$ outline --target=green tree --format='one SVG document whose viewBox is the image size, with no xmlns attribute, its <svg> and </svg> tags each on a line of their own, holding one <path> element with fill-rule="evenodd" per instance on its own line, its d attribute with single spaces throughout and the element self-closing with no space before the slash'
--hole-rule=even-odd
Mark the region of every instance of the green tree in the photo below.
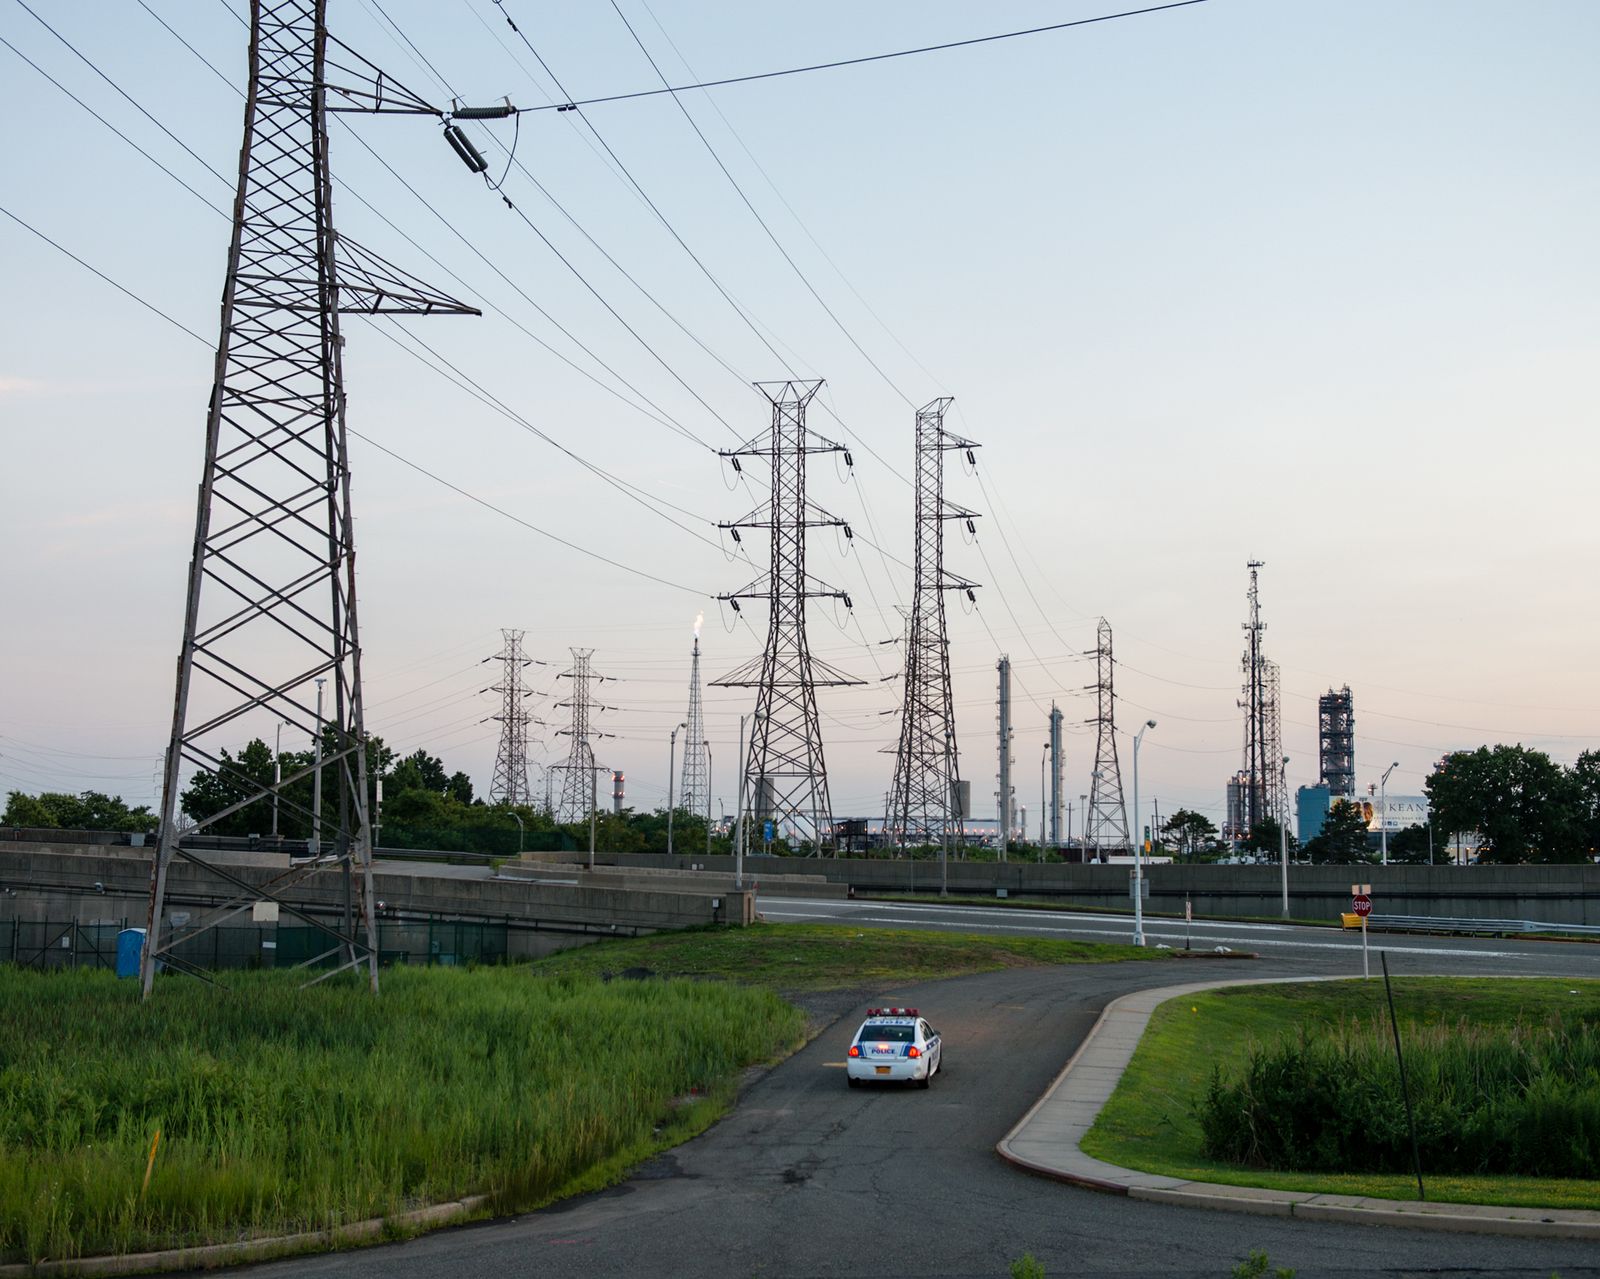
<svg viewBox="0 0 1600 1279">
<path fill-rule="evenodd" d="M 450 788 L 451 780 L 441 759 L 419 749 L 395 763 L 391 771 L 385 776 L 386 794 L 418 790 L 442 795 Z M 466 802 L 471 800 L 469 781 Z"/>
<path fill-rule="evenodd" d="M 1254 825 L 1240 846 L 1243 851 L 1265 855 L 1275 860 L 1279 855 L 1282 846 L 1281 837 L 1282 829 L 1277 819 L 1268 817 L 1263 818 Z M 1288 850 L 1292 853 L 1298 849 L 1298 841 L 1291 832 L 1287 841 Z"/>
<path fill-rule="evenodd" d="M 1191 810 L 1179 809 L 1163 824 L 1162 831 L 1164 837 L 1175 849 L 1178 856 L 1193 859 L 1209 849 L 1217 834 L 1217 828 L 1211 820 L 1202 814 Z"/>
<path fill-rule="evenodd" d="M 1390 835 L 1387 842 L 1388 858 L 1390 862 L 1420 864 L 1427 864 L 1430 859 L 1430 834 L 1427 825 L 1415 824 Z"/>
<path fill-rule="evenodd" d="M 146 806 L 130 807 L 118 796 L 109 796 L 100 792 L 87 790 L 78 794 L 47 792 L 34 796 L 16 791 L 10 792 L 4 813 L 0 815 L 0 825 L 26 827 L 147 833 L 155 830 L 159 820 Z"/>
<path fill-rule="evenodd" d="M 1591 859 L 1600 851 L 1600 752 L 1586 751 L 1579 755 L 1571 772 L 1576 810 L 1574 825 L 1574 835 L 1581 853 Z"/>
<path fill-rule="evenodd" d="M 1541 751 L 1518 746 L 1497 745 L 1448 754 L 1424 783 L 1437 829 L 1447 836 L 1477 832 L 1483 860 L 1502 863 L 1579 861 L 1587 858 L 1583 801 L 1584 777 L 1595 769 L 1591 761 L 1583 775 L 1566 770 Z"/>
<path fill-rule="evenodd" d="M 1322 831 L 1306 843 L 1305 850 L 1314 863 L 1343 864 L 1361 863 L 1369 860 L 1366 818 L 1359 806 L 1341 798 L 1332 804 L 1325 819 Z"/>
</svg>

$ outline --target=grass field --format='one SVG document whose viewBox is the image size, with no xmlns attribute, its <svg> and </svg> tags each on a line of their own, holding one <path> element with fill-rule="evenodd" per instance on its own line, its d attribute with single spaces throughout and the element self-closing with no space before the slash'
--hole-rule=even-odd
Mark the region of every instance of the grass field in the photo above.
<svg viewBox="0 0 1600 1279">
<path fill-rule="evenodd" d="M 1306 1025 L 1331 1027 L 1386 1014 L 1382 981 L 1354 981 L 1224 989 L 1170 1001 L 1158 1008 L 1116 1092 L 1081 1145 L 1088 1154 L 1123 1166 L 1182 1178 L 1281 1189 L 1415 1199 L 1417 1185 L 1408 1174 L 1355 1174 L 1338 1171 L 1286 1172 L 1264 1170 L 1205 1159 L 1199 1109 L 1216 1066 L 1235 1074 L 1252 1044 L 1267 1044 Z M 1600 982 L 1563 979 L 1473 979 L 1401 978 L 1393 983 L 1403 1039 L 1416 1027 L 1451 1027 L 1463 1021 L 1480 1028 L 1544 1021 L 1554 1014 L 1578 1020 L 1600 1017 Z M 1429 1200 L 1552 1207 L 1600 1208 L 1600 1181 L 1533 1177 L 1431 1175 L 1423 1165 Z"/>
<path fill-rule="evenodd" d="M 301 993 L 293 973 L 228 974 L 226 990 L 168 977 L 144 1006 L 133 984 L 90 969 L 48 973 L 0 969 L 0 1260 L 29 1260 L 142 1250 L 310 1231 L 479 1193 L 489 1194 L 493 1211 L 519 1211 L 614 1180 L 633 1164 L 700 1131 L 727 1110 L 742 1066 L 784 1055 L 802 1041 L 803 1015 L 775 994 L 905 983 L 1019 966 L 1159 957 L 1159 952 L 1064 941 L 774 924 L 744 929 L 705 929 L 597 944 L 561 953 L 530 967 L 386 970 L 377 1000 L 358 984 L 330 982 Z M 692 980 L 604 981 L 602 975 L 640 968 Z M 142 1186 L 151 1145 L 161 1132 L 148 1187 Z"/>
<path fill-rule="evenodd" d="M 535 963 L 535 972 L 597 974 L 643 968 L 664 976 L 713 977 L 789 992 L 847 989 L 892 983 L 898 985 L 1015 967 L 1165 958 L 1164 952 L 1127 946 L 1038 938 L 1008 938 L 907 930 L 861 929 L 835 925 L 771 924 L 741 929 L 704 929 L 652 935 L 563 951 Z"/>
<path fill-rule="evenodd" d="M 25 1260 L 145 1249 L 323 1228 L 474 1193 L 488 1193 L 500 1212 L 528 1208 L 574 1190 L 605 1184 L 626 1166 L 691 1135 L 723 1112 L 741 1067 L 791 1050 L 802 1036 L 802 1015 L 769 992 L 719 982 L 606 983 L 577 974 L 538 979 L 526 967 L 476 970 L 396 968 L 387 972 L 379 999 L 353 983 L 296 991 L 291 973 L 230 975 L 227 993 L 184 979 L 163 979 L 149 1005 L 138 1005 L 134 984 L 94 971 L 0 971 L 0 1258 Z M 140 1189 L 156 1130 L 162 1135 L 147 1192 Z"/>
</svg>

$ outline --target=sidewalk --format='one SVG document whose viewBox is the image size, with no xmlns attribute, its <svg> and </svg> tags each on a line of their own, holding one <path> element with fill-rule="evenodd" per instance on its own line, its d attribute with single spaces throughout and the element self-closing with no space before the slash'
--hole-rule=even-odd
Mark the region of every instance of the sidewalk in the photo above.
<svg viewBox="0 0 1600 1279">
<path fill-rule="evenodd" d="M 1600 1211 L 1528 1208 L 1418 1202 L 1267 1189 L 1194 1181 L 1127 1169 L 1090 1157 L 1078 1145 L 1115 1089 L 1156 1007 L 1169 999 L 1226 986 L 1265 984 L 1305 979 L 1282 978 L 1265 980 L 1212 980 L 1137 992 L 1113 1001 L 1046 1093 L 996 1146 L 1004 1159 L 1028 1171 L 1080 1186 L 1155 1202 L 1269 1215 L 1481 1233 L 1600 1239 Z"/>
</svg>

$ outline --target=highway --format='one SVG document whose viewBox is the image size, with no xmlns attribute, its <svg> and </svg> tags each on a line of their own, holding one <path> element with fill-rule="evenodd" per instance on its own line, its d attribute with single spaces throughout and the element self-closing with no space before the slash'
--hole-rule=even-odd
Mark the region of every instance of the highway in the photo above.
<svg viewBox="0 0 1600 1279">
<path fill-rule="evenodd" d="M 732 1115 L 700 1137 L 660 1157 L 616 1187 L 515 1218 L 437 1232 L 406 1243 L 252 1267 L 261 1276 L 505 1279 L 514 1276 L 691 1276 L 698 1279 L 798 1276 L 1004 1277 L 1010 1261 L 1031 1250 L 1051 1275 L 1222 1279 L 1253 1248 L 1306 1279 L 1374 1275 L 1600 1279 L 1600 1245 L 1296 1221 L 1150 1204 L 1031 1177 L 998 1159 L 993 1146 L 1051 1082 L 1108 1001 L 1130 990 L 1203 978 L 1360 973 L 1359 938 L 1310 928 L 1215 923 L 1196 929 L 1209 943 L 1260 952 L 1257 961 L 1194 960 L 1020 969 L 937 982 L 804 998 L 813 1015 L 837 1019 L 799 1053 L 750 1084 Z M 761 903 L 768 919 L 833 920 L 863 926 L 1038 934 L 1112 940 L 1128 936 L 1128 919 L 920 903 L 820 902 L 772 898 Z M 946 1037 L 946 1067 L 929 1090 L 847 1090 L 842 1056 L 864 1003 L 915 1003 Z M 1394 970 L 1600 976 L 1600 947 L 1427 938 L 1383 938 Z M 1151 939 L 1180 945 L 1183 925 L 1151 921 Z"/>
</svg>

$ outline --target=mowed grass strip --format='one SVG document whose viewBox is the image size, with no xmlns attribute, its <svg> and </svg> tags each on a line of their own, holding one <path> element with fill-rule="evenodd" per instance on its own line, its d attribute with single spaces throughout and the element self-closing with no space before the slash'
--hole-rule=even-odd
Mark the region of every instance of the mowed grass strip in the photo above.
<svg viewBox="0 0 1600 1279">
<path fill-rule="evenodd" d="M 1206 1159 L 1199 1112 L 1216 1066 L 1226 1078 L 1237 1077 L 1252 1046 L 1270 1044 L 1302 1027 L 1333 1027 L 1380 1017 L 1388 1034 L 1383 982 L 1375 980 L 1231 988 L 1170 1000 L 1157 1009 L 1118 1088 L 1081 1144 L 1086 1153 L 1122 1166 L 1187 1179 L 1288 1190 L 1416 1199 L 1416 1181 L 1407 1173 L 1359 1174 L 1333 1169 L 1311 1172 L 1270 1171 Z M 1554 1015 L 1581 1021 L 1600 1014 L 1600 982 L 1568 979 L 1479 979 L 1399 978 L 1393 984 L 1403 1043 L 1414 1027 L 1452 1027 L 1462 1022 L 1483 1029 L 1542 1022 Z M 1500 1205 L 1600 1209 L 1600 1181 L 1543 1177 L 1433 1175 L 1425 1163 L 1423 1170 L 1429 1200 Z"/>
<path fill-rule="evenodd" d="M 598 974 L 645 968 L 659 975 L 716 978 L 783 991 L 800 992 L 850 989 L 885 984 L 899 985 L 1009 968 L 1060 964 L 1164 959 L 1168 952 L 1127 946 L 1030 937 L 998 937 L 914 930 L 894 930 L 818 924 L 761 924 L 743 929 L 698 929 L 602 943 L 561 952 L 537 962 L 535 971 Z"/>
<path fill-rule="evenodd" d="M 803 1016 L 770 992 L 717 982 L 603 982 L 576 972 L 542 977 L 522 968 L 475 969 L 387 969 L 378 999 L 354 981 L 297 990 L 298 973 L 228 974 L 226 991 L 178 977 L 161 980 L 149 1005 L 138 1003 L 136 984 L 93 971 L 42 972 L 0 969 L 0 1259 L 27 1261 L 228 1241 L 319 1229 L 485 1192 L 498 1212 L 519 1211 L 616 1178 L 627 1166 L 692 1135 L 724 1112 L 742 1067 L 790 1051 L 802 1040 Z M 156 1130 L 162 1134 L 147 1192 L 140 1188 Z"/>
</svg>

